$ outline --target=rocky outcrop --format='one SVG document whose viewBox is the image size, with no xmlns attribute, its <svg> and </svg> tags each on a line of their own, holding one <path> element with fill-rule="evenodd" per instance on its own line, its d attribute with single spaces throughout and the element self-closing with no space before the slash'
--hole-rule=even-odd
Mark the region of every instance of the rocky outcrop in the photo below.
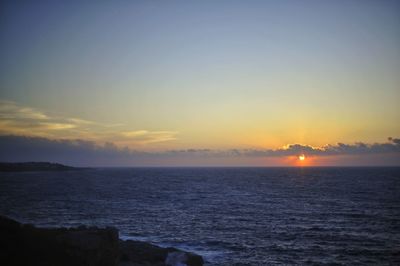
<svg viewBox="0 0 400 266">
<path fill-rule="evenodd" d="M 202 257 L 192 253 L 186 252 L 173 248 L 162 248 L 145 242 L 137 241 L 123 241 L 118 238 L 118 231 L 114 228 L 81 227 L 68 229 L 64 228 L 50 229 L 52 228 L 37 228 L 31 225 L 27 225 L 21 224 L 13 220 L 0 216 L 0 265 L 7 265 L 11 266 L 15 265 L 68 266 L 72 265 L 79 266 L 139 266 L 156 265 L 181 266 L 185 265 L 190 266 L 199 266 L 203 265 L 203 261 Z"/>
</svg>

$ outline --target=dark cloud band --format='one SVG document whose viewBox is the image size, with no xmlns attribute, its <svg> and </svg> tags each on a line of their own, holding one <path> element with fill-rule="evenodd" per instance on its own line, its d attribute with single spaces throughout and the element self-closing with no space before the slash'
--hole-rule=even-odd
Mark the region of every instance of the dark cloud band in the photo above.
<svg viewBox="0 0 400 266">
<path fill-rule="evenodd" d="M 30 137 L 10 135 L 0 136 L 0 161 L 37 161 L 39 160 L 65 162 L 92 165 L 94 161 L 96 165 L 109 165 L 113 162 L 130 165 L 133 162 L 146 164 L 149 160 L 189 158 L 247 158 L 297 156 L 302 153 L 311 156 L 355 155 L 382 154 L 393 154 L 397 157 L 400 157 L 400 139 L 394 138 L 389 138 L 387 142 L 370 144 L 363 143 L 347 144 L 340 143 L 333 145 L 328 145 L 318 148 L 306 145 L 296 144 L 292 144 L 280 149 L 231 149 L 227 150 L 195 149 L 171 150 L 159 152 L 147 152 L 135 150 L 127 148 L 121 148 L 112 143 L 107 143 L 99 145 L 92 141 L 80 140 L 54 140 L 41 137 Z"/>
</svg>

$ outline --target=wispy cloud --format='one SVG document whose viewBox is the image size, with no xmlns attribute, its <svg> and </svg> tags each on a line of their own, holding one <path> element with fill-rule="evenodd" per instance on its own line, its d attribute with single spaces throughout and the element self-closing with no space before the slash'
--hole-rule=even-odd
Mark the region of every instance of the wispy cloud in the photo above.
<svg viewBox="0 0 400 266">
<path fill-rule="evenodd" d="M 139 130 L 135 131 L 127 131 L 121 132 L 121 137 L 129 138 L 133 138 L 137 140 L 139 140 L 143 143 L 149 143 L 162 142 L 166 141 L 175 140 L 178 133 L 179 132 L 169 131 L 152 131 L 142 130 Z"/>
<path fill-rule="evenodd" d="M 127 128 L 122 124 L 106 124 L 75 117 L 64 117 L 51 114 L 30 107 L 22 106 L 12 101 L 0 100 L 0 135 L 15 135 L 26 136 L 43 137 L 51 139 L 84 139 L 102 143 L 111 141 L 117 143 L 120 141 L 123 145 L 132 147 L 136 145 L 145 145 L 155 143 L 170 141 L 177 139 L 178 132 L 174 131 L 162 131 L 134 130 Z"/>
<path fill-rule="evenodd" d="M 6 120 L 25 120 L 29 119 L 38 120 L 48 120 L 49 118 L 47 115 L 42 112 L 36 110 L 28 107 L 23 107 L 18 105 L 14 102 L 10 101 L 0 100 L 0 118 Z"/>
</svg>

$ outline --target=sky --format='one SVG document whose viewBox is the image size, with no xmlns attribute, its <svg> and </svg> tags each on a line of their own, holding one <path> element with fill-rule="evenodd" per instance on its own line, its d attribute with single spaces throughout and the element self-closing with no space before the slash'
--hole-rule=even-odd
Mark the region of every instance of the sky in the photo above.
<svg viewBox="0 0 400 266">
<path fill-rule="evenodd" d="M 0 2 L 0 161 L 49 160 L 75 165 L 102 166 L 276 166 L 365 165 L 400 165 L 400 2 L 383 0 L 369 1 L 315 1 L 309 0 L 251 1 L 8 1 Z M 303 154 L 307 157 L 302 162 L 298 158 Z"/>
</svg>

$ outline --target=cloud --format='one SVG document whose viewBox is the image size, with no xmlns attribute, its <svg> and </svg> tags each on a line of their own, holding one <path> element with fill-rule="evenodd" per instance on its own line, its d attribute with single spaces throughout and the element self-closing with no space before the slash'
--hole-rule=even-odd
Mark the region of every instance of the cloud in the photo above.
<svg viewBox="0 0 400 266">
<path fill-rule="evenodd" d="M 146 144 L 149 143 L 161 142 L 173 140 L 177 139 L 176 136 L 179 132 L 169 131 L 155 131 L 139 130 L 137 131 L 127 131 L 121 132 L 122 137 L 129 138 L 133 138 Z"/>
<path fill-rule="evenodd" d="M 368 144 L 360 142 L 353 144 L 346 144 L 340 143 L 333 145 L 329 144 L 322 147 L 313 147 L 308 145 L 298 144 L 290 144 L 278 149 L 235 149 L 221 150 L 199 149 L 174 150 L 165 152 L 171 154 L 192 154 L 212 156 L 216 157 L 221 156 L 228 156 L 233 157 L 237 156 L 242 157 L 272 157 L 295 156 L 302 154 L 320 156 L 347 155 L 377 154 L 388 153 L 400 153 L 400 139 L 392 138 L 388 138 L 388 142 L 384 143 L 380 143 Z"/>
<path fill-rule="evenodd" d="M 19 120 L 21 121 L 29 119 L 40 120 L 45 120 L 49 119 L 49 117 L 43 113 L 28 107 L 25 107 L 19 106 L 14 102 L 10 101 L 0 100 L 0 119 L 11 120 Z"/>
<path fill-rule="evenodd" d="M 334 145 L 329 144 L 322 147 L 313 147 L 308 145 L 298 144 L 289 144 L 282 148 L 273 150 L 274 149 L 269 149 L 259 150 L 255 149 L 241 150 L 235 150 L 234 154 L 242 156 L 296 156 L 302 154 L 321 156 L 346 155 L 378 154 L 387 153 L 400 153 L 400 139 L 392 138 L 388 138 L 388 142 L 384 143 L 377 143 L 369 144 L 360 142 L 353 144 L 348 144 L 338 143 Z"/>
<path fill-rule="evenodd" d="M 391 155 L 391 161 L 398 165 L 400 162 L 400 139 L 394 138 L 389 138 L 388 142 L 368 144 L 364 143 L 346 144 L 340 143 L 333 145 L 327 145 L 323 147 L 315 147 L 299 144 L 291 144 L 279 149 L 230 149 L 224 150 L 202 149 L 186 149 L 151 152 L 142 151 L 129 148 L 122 148 L 111 142 L 106 142 L 102 144 L 88 140 L 75 139 L 71 140 L 61 139 L 50 139 L 42 137 L 32 137 L 8 135 L 9 136 L 0 136 L 0 161 L 53 161 L 67 163 L 74 165 L 97 165 L 101 166 L 122 165 L 128 166 L 153 165 L 165 165 L 194 164 L 197 162 L 203 162 L 207 164 L 217 162 L 221 159 L 229 159 L 231 163 L 240 160 L 246 160 L 250 162 L 255 159 L 287 157 L 290 156 L 297 156 L 303 153 L 309 156 L 325 157 L 334 156 L 350 156 Z"/>
<path fill-rule="evenodd" d="M 101 143 L 108 142 L 112 142 L 126 146 L 146 145 L 156 143 L 176 140 L 178 132 L 174 131 L 162 131 L 134 130 L 127 128 L 122 124 L 106 124 L 74 117 L 63 117 L 45 113 L 34 108 L 23 106 L 11 101 L 0 100 L 0 135 L 13 135 L 43 137 L 50 139 L 59 139 L 63 138 L 72 139 L 85 139 Z"/>
<path fill-rule="evenodd" d="M 226 149 L 222 150 L 214 149 L 190 149 L 168 150 L 153 152 L 142 151 L 146 145 L 163 142 L 177 140 L 178 131 L 164 131 L 134 130 L 121 124 L 105 124 L 74 117 L 62 117 L 43 112 L 32 108 L 19 105 L 13 101 L 0 101 L 0 161 L 52 161 L 68 163 L 75 165 L 167 165 L 192 164 L 196 162 L 201 162 L 208 165 L 221 163 L 234 165 L 239 160 L 249 163 L 255 160 L 259 160 L 296 156 L 304 153 L 309 157 L 315 156 L 320 158 L 338 156 L 363 156 L 389 154 L 396 164 L 400 164 L 400 138 L 389 138 L 385 143 L 366 143 L 360 142 L 352 144 L 339 143 L 316 147 L 308 145 L 295 143 L 276 149 Z"/>
</svg>

